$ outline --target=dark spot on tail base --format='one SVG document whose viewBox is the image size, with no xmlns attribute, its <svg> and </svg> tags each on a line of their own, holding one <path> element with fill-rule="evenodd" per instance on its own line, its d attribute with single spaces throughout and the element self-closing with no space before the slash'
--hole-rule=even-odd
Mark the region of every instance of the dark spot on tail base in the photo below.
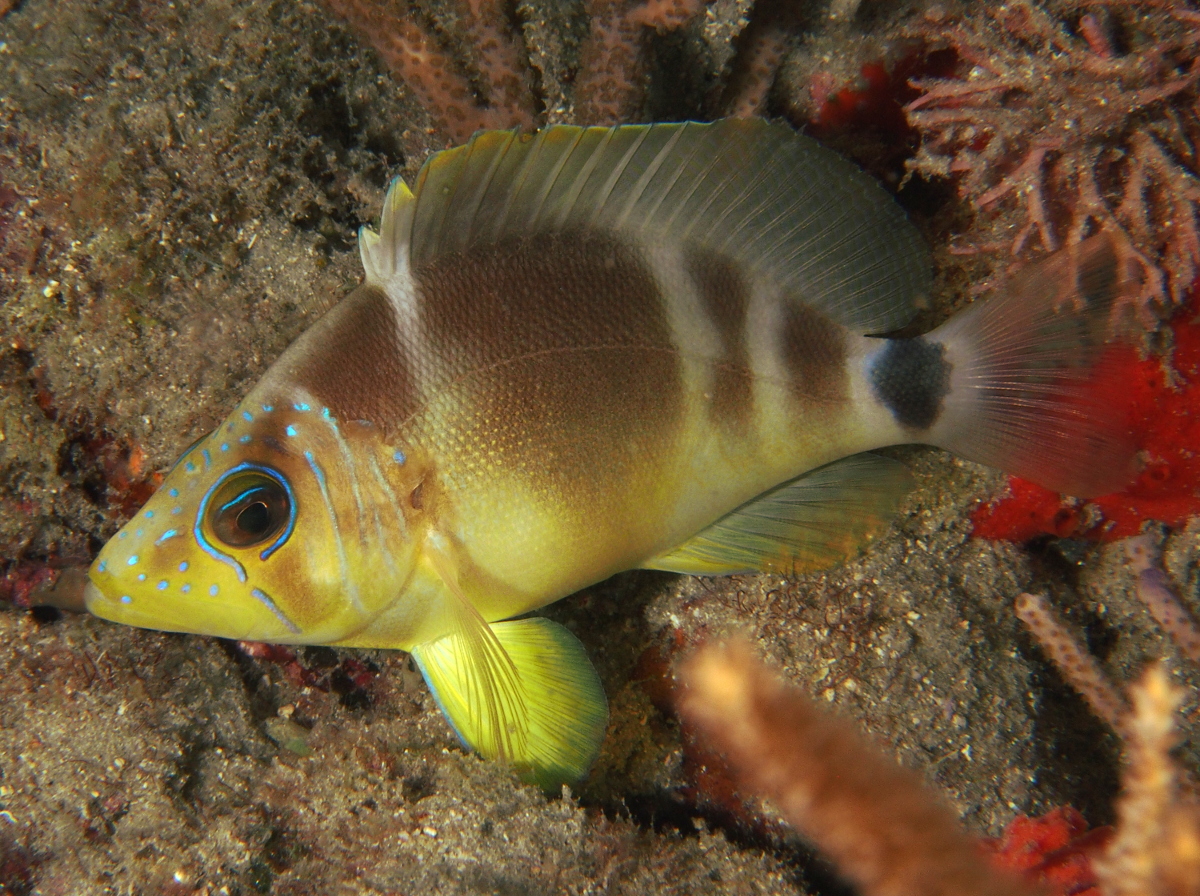
<svg viewBox="0 0 1200 896">
<path fill-rule="evenodd" d="M 902 426 L 916 430 L 925 430 L 931 427 L 941 413 L 943 399 L 949 390 L 952 365 L 946 360 L 944 345 L 920 337 L 890 340 L 870 370 L 870 380 L 873 392 L 877 399 L 887 407 Z"/>
</svg>

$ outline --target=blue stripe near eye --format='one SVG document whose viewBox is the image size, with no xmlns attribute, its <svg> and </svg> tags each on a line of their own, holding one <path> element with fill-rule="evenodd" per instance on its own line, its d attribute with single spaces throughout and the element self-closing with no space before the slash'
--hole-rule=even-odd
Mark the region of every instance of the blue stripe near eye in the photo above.
<svg viewBox="0 0 1200 896">
<path fill-rule="evenodd" d="M 246 490 L 240 493 L 224 505 L 218 508 L 218 512 L 222 513 L 226 511 L 231 507 L 259 492 L 265 490 L 265 486 L 258 486 Z"/>
<path fill-rule="evenodd" d="M 155 542 L 156 545 L 162 544 L 165 541 L 178 535 L 178 530 L 171 529 L 165 531 Z"/>
<path fill-rule="evenodd" d="M 304 455 L 318 482 L 320 489 L 328 505 L 328 495 L 326 481 L 323 471 L 316 462 L 312 451 L 305 451 Z"/>
<path fill-rule="evenodd" d="M 290 620 L 270 597 L 270 596 L 258 588 L 254 588 L 251 592 L 253 596 L 265 605 L 276 617 L 280 622 L 286 626 L 291 633 L 296 634 L 300 634 L 300 629 Z"/>
<path fill-rule="evenodd" d="M 245 465 L 241 465 L 228 472 L 210 486 L 201 501 L 193 528 L 193 535 L 198 545 L 208 554 L 218 560 L 231 566 L 237 575 L 240 582 L 246 582 L 246 574 L 243 565 L 233 557 L 218 550 L 208 541 L 202 530 L 202 523 L 205 518 L 208 504 L 214 491 L 231 475 Z"/>
<path fill-rule="evenodd" d="M 211 485 L 201 500 L 193 529 L 194 537 L 203 550 L 215 558 L 233 567 L 238 576 L 240 582 L 246 582 L 246 575 L 244 566 L 234 558 L 220 551 L 208 541 L 202 530 L 202 525 L 206 515 L 208 504 L 215 490 L 232 476 L 247 470 L 259 472 L 272 478 L 284 489 L 288 496 L 289 516 L 287 524 L 282 532 L 270 546 L 260 553 L 259 558 L 265 561 L 289 539 L 295 527 L 297 512 L 297 505 L 293 491 L 286 478 L 272 468 L 248 462 L 244 462 L 230 469 Z M 231 504 L 245 497 L 246 492 L 242 492 L 238 497 L 222 506 L 221 510 L 228 508 Z"/>
<path fill-rule="evenodd" d="M 209 450 L 206 448 L 202 450 L 202 454 L 204 458 L 206 467 L 211 465 L 211 456 Z"/>
</svg>

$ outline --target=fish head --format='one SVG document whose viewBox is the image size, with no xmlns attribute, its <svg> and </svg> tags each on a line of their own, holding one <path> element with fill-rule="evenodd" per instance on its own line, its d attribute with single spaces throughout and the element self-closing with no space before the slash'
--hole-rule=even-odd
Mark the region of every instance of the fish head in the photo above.
<svg viewBox="0 0 1200 896">
<path fill-rule="evenodd" d="M 279 643 L 331 643 L 349 637 L 381 613 L 403 590 L 412 565 L 402 512 L 386 503 L 397 476 L 404 476 L 401 452 L 383 446 L 369 424 L 339 422 L 326 409 L 299 402 L 273 401 L 252 393 L 216 430 L 185 451 L 147 504 L 104 546 L 91 567 L 85 600 L 91 613 L 109 620 L 146 628 Z"/>
</svg>

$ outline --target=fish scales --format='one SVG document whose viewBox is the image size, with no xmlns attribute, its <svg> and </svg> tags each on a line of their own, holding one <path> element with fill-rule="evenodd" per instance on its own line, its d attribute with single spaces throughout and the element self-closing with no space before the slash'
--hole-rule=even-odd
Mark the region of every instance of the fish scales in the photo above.
<svg viewBox="0 0 1200 896">
<path fill-rule="evenodd" d="M 412 192 L 398 181 L 387 196 L 379 233 L 360 234 L 366 281 L 295 342 L 219 428 L 187 452 L 149 503 L 101 552 L 91 571 L 87 605 L 100 616 L 137 625 L 267 641 L 398 648 L 411 651 L 448 718 L 467 744 L 547 787 L 580 778 L 598 752 L 607 713 L 603 690 L 578 641 L 554 622 L 522 615 L 621 570 L 639 566 L 697 574 L 820 569 L 843 561 L 884 530 L 912 484 L 901 464 L 864 451 L 921 440 L 1014 469 L 1055 486 L 1083 490 L 1127 475 L 1131 452 L 1110 411 L 1086 398 L 1112 301 L 1122 288 L 1111 243 L 1101 236 L 923 337 L 887 340 L 874 335 L 906 325 L 929 285 L 928 261 L 918 236 L 883 190 L 849 162 L 778 125 L 732 120 L 713 124 L 549 129 L 537 135 L 490 131 L 428 160 Z"/>
</svg>

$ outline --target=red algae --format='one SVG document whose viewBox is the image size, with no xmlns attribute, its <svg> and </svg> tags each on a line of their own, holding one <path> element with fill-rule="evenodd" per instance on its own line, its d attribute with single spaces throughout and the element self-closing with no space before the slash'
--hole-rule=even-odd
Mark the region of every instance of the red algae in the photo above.
<svg viewBox="0 0 1200 896">
<path fill-rule="evenodd" d="M 1168 322 L 1173 348 L 1169 358 L 1142 357 L 1134 346 L 1113 345 L 1101 366 L 1105 371 L 1101 392 L 1129 403 L 1128 424 L 1139 449 L 1139 473 L 1126 489 L 1084 502 L 1061 495 L 1017 477 L 1010 478 L 1008 495 L 977 507 L 972 515 L 975 536 L 997 540 L 1025 541 L 1043 535 L 1111 541 L 1138 534 L 1146 521 L 1157 521 L 1175 528 L 1200 512 L 1200 340 L 1200 283 L 1192 288 L 1190 301 Z"/>
<path fill-rule="evenodd" d="M 1099 896 L 1100 892 L 1092 860 L 1101 853 L 1114 832 L 1108 826 L 1090 829 L 1084 817 L 1073 807 L 1057 807 L 1040 816 L 1017 815 L 1006 827 L 1002 837 L 984 841 L 995 867 L 1021 874 L 1031 883 L 1040 885 L 1055 896 Z"/>
</svg>

